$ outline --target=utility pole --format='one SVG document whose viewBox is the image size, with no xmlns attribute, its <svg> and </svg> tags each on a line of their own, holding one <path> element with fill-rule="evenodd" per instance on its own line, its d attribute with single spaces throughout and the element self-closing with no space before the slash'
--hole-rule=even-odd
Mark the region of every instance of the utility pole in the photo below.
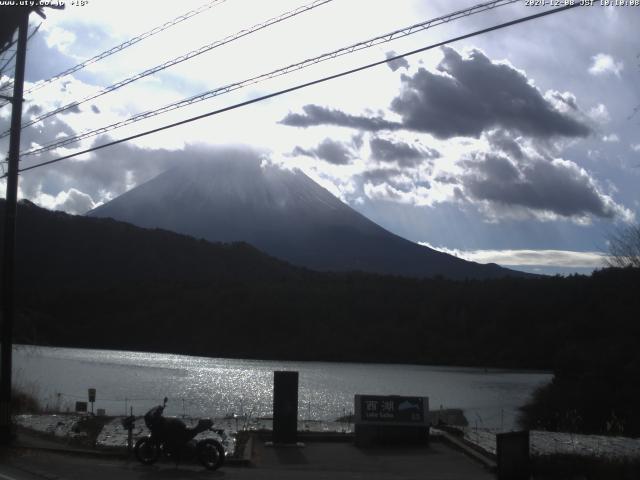
<svg viewBox="0 0 640 480">
<path fill-rule="evenodd" d="M 12 103 L 11 128 L 8 163 L 4 226 L 3 262 L 2 277 L 2 321 L 0 332 L 0 443 L 5 444 L 10 443 L 13 437 L 11 421 L 12 350 L 12 344 L 14 317 L 14 289 L 15 239 L 17 204 L 19 151 L 22 117 L 23 89 L 28 28 L 29 8 L 24 8 L 20 15 L 18 27 L 18 37 Z"/>
</svg>

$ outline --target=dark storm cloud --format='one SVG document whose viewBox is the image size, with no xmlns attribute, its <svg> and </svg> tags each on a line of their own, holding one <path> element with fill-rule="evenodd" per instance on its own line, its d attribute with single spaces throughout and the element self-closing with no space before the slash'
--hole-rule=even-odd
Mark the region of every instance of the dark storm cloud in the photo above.
<svg viewBox="0 0 640 480">
<path fill-rule="evenodd" d="M 349 149 L 341 143 L 333 141 L 327 138 L 328 139 L 323 140 L 316 150 L 318 157 L 332 164 L 343 165 L 350 163 L 353 157 Z"/>
<path fill-rule="evenodd" d="M 379 117 L 367 117 L 348 114 L 335 109 L 330 109 L 316 105 L 310 104 L 303 107 L 303 114 L 289 113 L 280 123 L 288 126 L 303 127 L 322 125 L 332 125 L 353 128 L 360 130 L 370 131 L 391 130 L 401 128 L 401 125 L 384 119 Z"/>
<path fill-rule="evenodd" d="M 565 217 L 584 217 L 590 215 L 603 218 L 612 218 L 620 214 L 621 208 L 599 190 L 593 179 L 573 162 L 565 161 L 550 161 L 542 159 L 529 159 L 525 162 L 515 163 L 500 154 L 478 155 L 476 159 L 462 162 L 467 172 L 459 178 L 466 197 L 475 200 L 487 201 L 500 207 L 519 207 L 538 212 L 548 212 Z"/>
<path fill-rule="evenodd" d="M 292 152 L 292 155 L 301 155 L 324 160 L 331 164 L 340 165 L 344 165 L 349 164 L 354 157 L 352 152 L 345 144 L 326 138 L 314 149 L 306 149 L 296 146 Z"/>
<path fill-rule="evenodd" d="M 523 153 L 519 144 L 504 130 L 497 130 L 487 134 L 487 138 L 490 144 L 495 148 L 507 154 L 512 158 L 520 161 L 523 157 Z"/>
<path fill-rule="evenodd" d="M 532 84 L 526 75 L 507 64 L 495 63 L 480 51 L 474 49 L 468 58 L 464 58 L 455 50 L 449 47 L 443 47 L 444 57 L 438 66 L 438 73 L 433 73 L 421 67 L 413 76 L 402 74 L 401 79 L 403 84 L 401 92 L 391 103 L 391 110 L 400 115 L 402 123 L 391 122 L 381 117 L 370 117 L 353 115 L 337 110 L 314 105 L 304 105 L 302 114 L 290 113 L 280 123 L 291 126 L 304 127 L 320 125 L 333 125 L 371 131 L 404 129 L 428 133 L 442 139 L 459 136 L 478 137 L 489 129 L 500 128 L 538 138 L 548 138 L 557 136 L 574 137 L 585 137 L 591 133 L 591 129 L 585 122 L 573 95 L 569 93 L 548 92 L 548 99 Z"/>
<path fill-rule="evenodd" d="M 374 159 L 384 162 L 395 162 L 402 167 L 413 167 L 425 161 L 440 157 L 440 153 L 437 150 L 428 148 L 418 148 L 403 142 L 393 142 L 380 138 L 374 137 L 370 141 L 371 154 Z"/>
<path fill-rule="evenodd" d="M 499 155 L 490 154 L 485 156 L 482 161 L 476 163 L 466 162 L 462 164 L 475 170 L 475 173 L 499 183 L 516 183 L 519 179 L 519 172 L 514 163 L 513 163 L 508 159 Z"/>
<path fill-rule="evenodd" d="M 387 66 L 394 72 L 401 68 L 409 69 L 409 65 L 408 61 L 403 57 L 387 62 Z M 391 58 L 397 55 L 395 51 L 388 51 L 385 55 L 387 59 Z"/>
<path fill-rule="evenodd" d="M 438 66 L 439 74 L 430 72 L 422 68 L 413 76 L 402 75 L 403 88 L 399 96 L 392 101 L 391 109 L 402 116 L 404 126 L 409 129 L 430 133 L 440 138 L 459 136 L 479 137 L 485 129 L 500 127 L 536 137 L 545 138 L 553 136 L 584 137 L 590 133 L 589 127 L 576 119 L 555 109 L 530 82 L 526 76 L 509 65 L 494 63 L 480 51 L 474 49 L 466 60 L 456 50 L 443 46 L 444 58 Z"/>
</svg>

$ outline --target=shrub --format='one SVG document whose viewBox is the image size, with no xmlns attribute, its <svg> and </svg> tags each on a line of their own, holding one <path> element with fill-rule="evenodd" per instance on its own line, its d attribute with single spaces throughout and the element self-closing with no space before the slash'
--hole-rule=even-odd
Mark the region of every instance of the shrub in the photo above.
<svg viewBox="0 0 640 480">
<path fill-rule="evenodd" d="M 11 409 L 12 415 L 17 415 L 27 413 L 38 413 L 42 411 L 42 407 L 37 399 L 33 394 L 14 387 L 12 390 L 12 398 Z"/>
</svg>

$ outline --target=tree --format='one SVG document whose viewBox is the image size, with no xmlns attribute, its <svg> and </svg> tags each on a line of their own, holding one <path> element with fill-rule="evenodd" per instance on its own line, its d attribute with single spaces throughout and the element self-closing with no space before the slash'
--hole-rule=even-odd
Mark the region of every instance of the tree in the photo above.
<svg viewBox="0 0 640 480">
<path fill-rule="evenodd" d="M 640 268 L 640 224 L 634 224 L 618 230 L 609 237 L 609 251 L 610 255 L 606 263 L 612 267 L 618 267 L 622 268 L 629 267 Z"/>
</svg>

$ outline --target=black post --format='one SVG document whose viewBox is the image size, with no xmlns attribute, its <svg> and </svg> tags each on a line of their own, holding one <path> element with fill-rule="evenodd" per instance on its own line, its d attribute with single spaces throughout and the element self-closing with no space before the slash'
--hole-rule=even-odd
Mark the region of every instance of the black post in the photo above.
<svg viewBox="0 0 640 480">
<path fill-rule="evenodd" d="M 18 28 L 18 36 L 12 104 L 11 129 L 8 164 L 4 227 L 3 266 L 2 273 L 2 323 L 0 333 L 0 443 L 11 443 L 12 433 L 10 412 L 11 408 L 12 362 L 12 343 L 14 316 L 14 275 L 15 253 L 15 238 L 17 203 L 19 153 L 22 117 L 23 89 L 28 27 L 29 9 L 24 9 Z"/>
<path fill-rule="evenodd" d="M 298 383 L 299 375 L 297 371 L 274 371 L 274 378 L 273 424 L 273 442 L 276 444 L 295 444 L 297 440 L 298 393 Z"/>
<path fill-rule="evenodd" d="M 496 438 L 497 474 L 498 480 L 529 480 L 531 468 L 530 461 L 530 431 L 519 431 L 497 434 Z"/>
<path fill-rule="evenodd" d="M 127 435 L 127 449 L 130 454 L 133 447 L 133 437 L 132 432 L 134 427 L 135 419 L 133 415 L 133 410 L 131 406 L 131 411 L 130 415 L 122 420 L 122 424 L 123 428 L 127 430 L 128 434 Z"/>
</svg>

